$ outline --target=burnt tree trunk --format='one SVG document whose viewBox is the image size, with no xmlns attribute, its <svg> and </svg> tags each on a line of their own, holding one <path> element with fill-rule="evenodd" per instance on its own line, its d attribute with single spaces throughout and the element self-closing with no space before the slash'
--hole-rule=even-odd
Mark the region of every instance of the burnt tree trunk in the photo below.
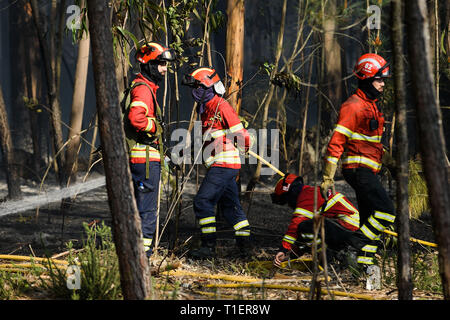
<svg viewBox="0 0 450 320">
<path fill-rule="evenodd" d="M 20 179 L 17 171 L 17 167 L 13 165 L 14 159 L 12 144 L 11 134 L 8 122 L 8 118 L 1 85 L 0 86 L 0 128 L 1 148 L 4 161 L 4 166 L 7 180 L 8 192 L 8 198 L 16 200 L 22 198 L 22 193 L 20 187 Z"/>
<path fill-rule="evenodd" d="M 106 178 L 106 183 L 110 209 L 112 214 L 112 223 L 114 240 L 119 261 L 122 292 L 125 299 L 144 299 L 148 297 L 150 292 L 150 282 L 148 261 L 144 252 L 142 238 L 141 224 L 136 205 L 126 149 L 119 102 L 119 96 L 115 74 L 114 55 L 108 4 L 108 0 L 88 0 L 87 3 L 93 62 L 99 130 L 100 134 Z"/>
<path fill-rule="evenodd" d="M 27 55 L 23 57 L 23 61 L 25 73 L 26 85 L 26 95 L 29 102 L 28 111 L 30 122 L 30 139 L 32 140 L 33 160 L 32 169 L 36 178 L 40 179 L 40 169 L 42 150 L 41 152 L 39 117 L 40 109 L 36 107 L 38 100 L 39 87 L 42 83 L 37 79 L 40 75 L 40 70 L 38 65 L 39 55 L 39 45 L 37 39 L 37 34 L 33 24 L 33 18 L 31 12 L 29 3 L 26 3 L 22 9 L 24 17 L 24 25 L 26 32 L 24 36 L 28 48 Z"/>
<path fill-rule="evenodd" d="M 397 117 L 395 134 L 396 142 L 396 162 L 397 166 L 396 178 L 397 182 L 396 193 L 397 210 L 396 219 L 398 234 L 398 259 L 397 263 L 398 269 L 398 300 L 412 300 L 412 289 L 410 251 L 410 240 L 408 190 L 408 140 L 407 125 L 406 102 L 405 73 L 403 59 L 403 47 L 402 0 L 393 0 L 392 5 L 392 43 L 394 54 L 394 63 L 393 67 L 395 92 L 395 101 Z"/>
<path fill-rule="evenodd" d="M 411 72 L 417 117 L 420 121 L 418 123 L 421 152 L 425 176 L 427 183 L 434 229 L 439 250 L 439 256 L 440 274 L 442 279 L 443 293 L 446 300 L 450 300 L 450 208 L 449 175 L 446 161 L 445 146 L 442 123 L 442 117 L 436 95 L 429 43 L 430 39 L 427 17 L 427 10 L 425 1 L 413 0 L 408 2 L 406 9 L 407 33 Z"/>
<path fill-rule="evenodd" d="M 286 18 L 287 4 L 287 0 L 284 0 L 282 5 L 281 20 L 280 27 L 278 35 L 276 48 L 275 53 L 275 57 L 274 66 L 270 74 L 269 84 L 269 88 L 264 101 L 264 105 L 263 112 L 261 129 L 263 129 L 258 139 L 258 151 L 260 156 L 264 157 L 267 152 L 267 129 L 266 131 L 269 120 L 268 118 L 270 105 L 272 101 L 275 90 L 275 85 L 272 81 L 278 71 L 278 67 L 280 59 L 282 54 L 284 37 Z M 248 184 L 246 190 L 248 199 L 251 195 L 249 191 L 253 192 L 253 191 L 260 178 L 261 174 L 262 167 L 262 163 L 258 158 L 257 166 L 253 175 Z"/>
<path fill-rule="evenodd" d="M 63 139 L 61 124 L 61 113 L 59 101 L 59 70 L 59 63 L 56 58 L 54 39 L 50 38 L 47 42 L 48 32 L 45 30 L 37 0 L 30 0 L 32 10 L 33 18 L 36 28 L 38 36 L 46 78 L 47 86 L 47 92 L 51 113 L 51 125 L 53 136 L 53 142 L 55 149 L 55 154 L 58 171 L 58 178 L 60 186 L 63 186 L 65 181 L 64 174 L 62 169 L 64 166 Z M 61 13 L 60 19 L 64 19 L 64 17 Z M 52 9 L 52 16 L 54 18 L 53 11 L 57 9 Z M 56 22 L 53 20 L 52 24 Z M 58 36 L 61 36 L 61 32 Z"/>
<path fill-rule="evenodd" d="M 243 82 L 244 54 L 244 15 L 245 11 L 244 0 L 228 0 L 227 9 L 227 14 L 228 18 L 226 40 L 226 63 L 229 80 L 229 86 L 227 89 L 227 98 L 238 114 L 240 110 L 242 98 L 241 86 Z"/>
</svg>

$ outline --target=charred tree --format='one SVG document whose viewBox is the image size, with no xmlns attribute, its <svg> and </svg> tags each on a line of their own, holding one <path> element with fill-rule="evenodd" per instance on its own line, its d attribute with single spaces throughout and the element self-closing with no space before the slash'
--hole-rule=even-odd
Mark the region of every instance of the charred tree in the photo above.
<svg viewBox="0 0 450 320">
<path fill-rule="evenodd" d="M 40 11 L 37 0 L 30 0 L 34 22 L 36 27 L 45 73 L 47 88 L 48 102 L 50 107 L 51 117 L 51 126 L 53 137 L 53 142 L 55 149 L 55 160 L 58 168 L 58 181 L 62 187 L 65 181 L 62 168 L 64 167 L 63 138 L 61 123 L 61 113 L 59 101 L 59 84 L 60 66 L 61 40 L 55 44 L 54 30 L 54 24 L 56 20 L 56 9 L 52 5 L 51 15 L 52 25 L 49 32 L 45 31 L 43 18 Z M 64 21 L 64 9 L 60 17 L 60 30 L 58 37 L 62 37 L 62 28 L 64 25 L 61 21 Z M 64 1 L 59 5 L 65 9 Z M 58 52 L 59 58 L 56 57 Z M 51 39 L 47 40 L 48 36 Z"/>
<path fill-rule="evenodd" d="M 10 61 L 12 66 L 14 66 L 14 71 L 10 73 L 11 95 L 12 98 L 9 119 L 11 132 L 14 138 L 14 148 L 26 151 L 31 151 L 28 138 L 30 133 L 28 124 L 28 113 L 24 111 L 24 100 L 23 98 L 26 94 L 26 76 L 24 60 L 29 53 L 29 44 L 25 35 L 20 37 L 10 37 Z M 10 26 L 11 30 L 14 34 L 27 35 L 25 20 L 26 19 L 22 5 L 22 1 L 18 1 L 16 5 L 9 7 L 10 15 Z"/>
<path fill-rule="evenodd" d="M 41 130 L 39 124 L 40 115 L 42 110 L 38 106 L 38 94 L 41 83 L 38 79 L 40 72 L 38 64 L 39 56 L 39 45 L 36 31 L 33 25 L 33 20 L 31 8 L 29 1 L 23 4 L 24 26 L 26 31 L 24 36 L 27 47 L 27 53 L 23 58 L 25 72 L 27 105 L 30 122 L 30 128 L 29 132 L 32 143 L 33 157 L 33 163 L 31 168 L 36 178 L 40 178 L 41 161 L 42 151 L 41 152 L 40 134 Z M 31 145 L 27 147 L 31 150 Z"/>
<path fill-rule="evenodd" d="M 403 60 L 403 45 L 402 0 L 394 0 L 392 3 L 392 43 L 394 54 L 394 72 L 395 100 L 397 119 L 395 124 L 396 152 L 396 178 L 397 182 L 396 193 L 397 210 L 396 219 L 398 234 L 398 258 L 397 262 L 398 272 L 398 300 L 412 300 L 412 289 L 410 251 L 410 240 L 408 190 L 408 141 L 407 124 L 406 101 L 405 74 L 405 70 Z"/>
<path fill-rule="evenodd" d="M 264 151 L 267 151 L 267 129 L 266 131 L 269 120 L 268 118 L 269 112 L 269 108 L 273 98 L 275 90 L 275 84 L 271 81 L 273 81 L 275 76 L 278 71 L 278 66 L 281 56 L 283 48 L 283 44 L 285 27 L 287 6 L 287 0 L 284 0 L 282 8 L 280 28 L 278 35 L 276 48 L 275 55 L 275 60 L 273 68 L 270 73 L 269 88 L 267 93 L 264 99 L 264 103 L 261 129 L 263 129 L 259 137 L 260 141 L 258 139 L 258 145 L 262 146 L 263 150 L 259 150 L 260 156 L 264 157 Z M 260 178 L 262 166 L 262 162 L 258 160 L 256 169 L 251 179 L 248 184 L 246 189 L 247 193 L 247 197 L 251 197 L 251 192 L 247 191 L 253 191 L 256 185 Z"/>
<path fill-rule="evenodd" d="M 445 145 L 442 123 L 442 117 L 436 94 L 429 42 L 430 38 L 427 17 L 426 1 L 421 0 L 408 1 L 406 9 L 407 32 L 411 74 L 417 118 L 419 119 L 418 124 L 421 153 L 423 161 L 424 172 L 427 184 L 435 234 L 439 250 L 439 262 L 444 296 L 445 300 L 450 300 L 450 208 L 449 173 L 446 160 Z M 420 70 L 416 67 L 420 65 Z"/>
<path fill-rule="evenodd" d="M 242 98 L 241 88 L 243 81 L 244 55 L 244 15 L 245 11 L 244 0 L 228 0 L 227 9 L 227 14 L 228 18 L 226 40 L 226 64 L 227 68 L 229 85 L 227 88 L 227 99 L 239 115 Z"/>
<path fill-rule="evenodd" d="M 11 134 L 8 122 L 6 107 L 3 96 L 3 90 L 0 84 L 0 128 L 1 148 L 2 152 L 5 171 L 7 180 L 8 192 L 8 198 L 16 200 L 22 198 L 22 193 L 20 187 L 20 178 L 17 171 L 17 167 L 14 164 L 14 156 L 12 144 Z"/>
<path fill-rule="evenodd" d="M 146 299 L 150 293 L 150 285 L 148 261 L 144 252 L 142 238 L 141 224 L 136 205 L 125 143 L 124 134 L 119 103 L 119 94 L 115 77 L 114 55 L 110 21 L 110 11 L 107 0 L 87 0 L 92 53 L 99 129 L 103 153 L 103 159 L 106 177 L 106 183 L 110 209 L 112 214 L 112 223 L 114 239 L 119 262 L 122 292 L 125 299 Z"/>
</svg>

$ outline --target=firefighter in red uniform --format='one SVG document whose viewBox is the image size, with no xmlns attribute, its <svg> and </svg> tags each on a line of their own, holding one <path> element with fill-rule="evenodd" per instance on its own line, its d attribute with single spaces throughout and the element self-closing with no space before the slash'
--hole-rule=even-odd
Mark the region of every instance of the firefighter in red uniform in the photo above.
<svg viewBox="0 0 450 320">
<path fill-rule="evenodd" d="M 152 254 L 151 244 L 156 227 L 159 183 L 161 170 L 159 145 L 157 128 L 161 128 L 158 117 L 156 95 L 159 81 L 163 79 L 167 69 L 167 63 L 174 60 L 174 55 L 171 50 L 154 41 L 144 45 L 137 51 L 136 58 L 140 64 L 141 71 L 132 82 L 132 86 L 139 82 L 145 84 L 136 86 L 131 91 L 131 102 L 127 116 L 132 129 L 137 133 L 136 143 L 130 149 L 130 167 L 135 190 L 135 196 L 142 225 L 144 248 L 148 257 Z"/>
<path fill-rule="evenodd" d="M 352 241 L 355 231 L 359 229 L 359 215 L 358 211 L 346 197 L 342 193 L 337 193 L 329 197 L 327 203 L 321 194 L 320 188 L 316 188 L 303 184 L 303 179 L 293 174 L 287 174 L 281 179 L 277 183 L 274 191 L 271 195 L 273 203 L 281 205 L 288 204 L 294 211 L 291 221 L 286 233 L 283 238 L 280 248 L 274 259 L 274 263 L 277 267 L 286 259 L 291 251 L 299 255 L 299 247 L 310 247 L 313 245 L 314 231 L 313 219 L 315 211 L 318 212 L 325 217 L 324 223 L 325 237 L 327 244 L 327 248 L 336 252 L 353 245 Z M 314 191 L 317 195 L 316 210 L 314 208 Z M 321 238 L 319 235 L 317 246 L 318 250 L 321 250 L 320 244 Z"/>
<path fill-rule="evenodd" d="M 342 157 L 342 171 L 344 178 L 352 187 L 355 191 L 360 215 L 360 229 L 357 233 L 360 239 L 357 260 L 358 264 L 365 269 L 369 266 L 374 264 L 374 257 L 378 247 L 377 243 L 383 230 L 392 225 L 395 219 L 393 203 L 381 183 L 377 174 L 380 170 L 388 155 L 381 142 L 384 129 L 384 117 L 376 103 L 384 88 L 384 78 L 389 77 L 389 64 L 380 55 L 369 53 L 361 56 L 355 65 L 354 72 L 359 80 L 357 91 L 342 104 L 339 115 L 337 124 L 327 148 L 321 187 L 322 194 L 325 194 L 333 186 L 338 160 Z"/>
<path fill-rule="evenodd" d="M 191 251 L 191 257 L 196 258 L 211 258 L 215 256 L 216 238 L 216 218 L 215 211 L 216 205 L 221 207 L 225 219 L 233 227 L 237 245 L 244 253 L 249 249 L 250 225 L 241 207 L 236 179 L 241 166 L 240 157 L 240 150 L 247 152 L 251 145 L 251 137 L 241 122 L 235 110 L 222 96 L 226 91 L 215 69 L 207 67 L 199 67 L 184 77 L 183 84 L 192 87 L 192 96 L 198 104 L 197 111 L 201 117 L 203 137 L 203 161 L 208 170 L 194 199 L 194 209 L 201 231 L 201 247 Z M 235 144 L 235 138 L 237 138 L 237 148 Z"/>
</svg>

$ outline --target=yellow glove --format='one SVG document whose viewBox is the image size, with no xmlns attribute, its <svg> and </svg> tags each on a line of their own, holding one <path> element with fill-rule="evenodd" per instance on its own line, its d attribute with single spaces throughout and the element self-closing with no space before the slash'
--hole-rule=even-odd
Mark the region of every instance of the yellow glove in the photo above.
<svg viewBox="0 0 450 320">
<path fill-rule="evenodd" d="M 325 166 L 323 170 L 323 179 L 320 187 L 322 196 L 325 198 L 323 199 L 328 199 L 327 195 L 327 191 L 334 185 L 334 177 L 336 172 L 337 166 L 337 165 L 330 162 L 326 161 Z"/>
<path fill-rule="evenodd" d="M 243 125 L 243 127 L 246 129 L 247 128 L 249 124 L 247 120 L 246 121 L 245 117 L 241 116 L 238 116 L 238 117 Z"/>
</svg>

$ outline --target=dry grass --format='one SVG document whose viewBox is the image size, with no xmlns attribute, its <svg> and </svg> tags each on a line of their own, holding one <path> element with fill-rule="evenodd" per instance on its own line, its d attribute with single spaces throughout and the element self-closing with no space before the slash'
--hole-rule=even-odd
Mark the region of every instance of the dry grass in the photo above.
<svg viewBox="0 0 450 320">
<path fill-rule="evenodd" d="M 429 211 L 428 189 L 427 188 L 426 182 L 423 176 L 422 165 L 420 160 L 415 160 L 411 159 L 409 162 L 409 183 L 408 187 L 409 197 L 409 207 L 410 217 L 414 219 L 419 219 L 423 212 Z"/>
</svg>

